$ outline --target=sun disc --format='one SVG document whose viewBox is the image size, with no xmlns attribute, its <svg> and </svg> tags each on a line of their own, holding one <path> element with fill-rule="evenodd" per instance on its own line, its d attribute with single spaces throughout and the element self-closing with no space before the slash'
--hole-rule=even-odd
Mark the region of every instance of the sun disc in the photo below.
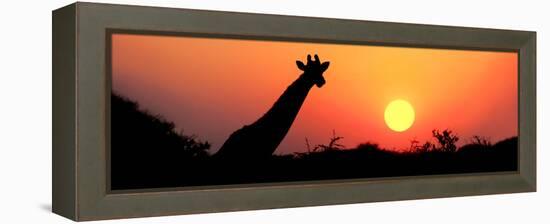
<svg viewBox="0 0 550 224">
<path fill-rule="evenodd" d="M 388 104 L 385 110 L 384 117 L 386 123 L 389 128 L 394 131 L 398 132 L 402 132 L 410 128 L 414 122 L 415 118 L 415 113 L 413 108 L 411 104 L 404 100 L 394 100 Z"/>
</svg>

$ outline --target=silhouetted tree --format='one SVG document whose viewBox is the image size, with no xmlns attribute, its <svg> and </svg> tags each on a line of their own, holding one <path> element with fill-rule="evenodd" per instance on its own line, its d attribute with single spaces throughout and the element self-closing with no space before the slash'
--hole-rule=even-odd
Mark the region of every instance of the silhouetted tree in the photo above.
<svg viewBox="0 0 550 224">
<path fill-rule="evenodd" d="M 455 144 L 459 139 L 457 135 L 453 134 L 450 130 L 446 129 L 441 132 L 439 130 L 435 129 L 433 130 L 432 131 L 433 137 L 436 138 L 437 142 L 438 142 L 440 147 L 438 149 L 444 152 L 456 152 L 457 148 Z"/>
</svg>

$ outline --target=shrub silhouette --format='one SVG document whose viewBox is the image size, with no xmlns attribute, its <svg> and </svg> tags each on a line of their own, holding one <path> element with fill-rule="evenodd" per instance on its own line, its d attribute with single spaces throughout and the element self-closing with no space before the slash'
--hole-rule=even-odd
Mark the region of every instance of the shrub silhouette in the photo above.
<svg viewBox="0 0 550 224">
<path fill-rule="evenodd" d="M 450 130 L 447 129 L 440 131 L 437 129 L 432 130 L 432 131 L 432 137 L 437 140 L 437 144 L 431 143 L 433 142 L 427 141 L 421 145 L 417 144 L 420 142 L 415 139 L 411 140 L 411 145 L 409 150 L 412 152 L 423 153 L 432 151 L 449 152 L 456 152 L 457 148 L 456 143 L 460 138 Z M 478 136 L 474 136 L 474 140 L 483 140 Z"/>
<path fill-rule="evenodd" d="M 311 149 L 310 144 L 308 138 L 305 139 L 306 143 L 307 151 L 307 153 L 301 153 L 300 152 L 294 153 L 294 155 L 299 157 L 308 153 L 322 151 L 341 150 L 345 148 L 345 146 L 339 143 L 338 142 L 344 138 L 340 136 L 337 136 L 335 130 L 333 130 L 333 135 L 327 145 L 323 144 L 319 144 L 312 148 Z"/>
<path fill-rule="evenodd" d="M 454 152 L 457 150 L 456 143 L 459 139 L 457 136 L 452 133 L 453 132 L 447 129 L 440 132 L 439 130 L 435 129 L 436 130 L 432 130 L 433 137 L 436 138 L 440 146 L 438 149 L 445 152 Z"/>
</svg>

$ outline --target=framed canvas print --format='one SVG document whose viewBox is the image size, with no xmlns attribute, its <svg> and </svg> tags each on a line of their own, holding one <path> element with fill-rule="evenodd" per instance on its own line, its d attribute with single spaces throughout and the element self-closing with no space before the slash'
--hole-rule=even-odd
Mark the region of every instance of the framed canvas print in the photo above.
<svg viewBox="0 0 550 224">
<path fill-rule="evenodd" d="M 535 68 L 536 36 L 534 32 L 255 14 L 85 3 L 76 3 L 54 11 L 53 16 L 53 212 L 74 220 L 88 220 L 305 206 L 536 191 L 535 128 Z"/>
</svg>

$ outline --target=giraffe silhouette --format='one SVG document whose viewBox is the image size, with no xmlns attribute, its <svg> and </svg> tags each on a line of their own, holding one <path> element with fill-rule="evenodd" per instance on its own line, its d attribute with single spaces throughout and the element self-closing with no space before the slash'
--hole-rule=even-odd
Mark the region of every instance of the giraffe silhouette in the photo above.
<svg viewBox="0 0 550 224">
<path fill-rule="evenodd" d="M 326 83 L 323 74 L 328 68 L 330 62 L 325 62 L 321 63 L 319 57 L 315 55 L 315 60 L 311 60 L 311 55 L 307 55 L 307 65 L 297 59 L 296 63 L 298 68 L 303 72 L 283 93 L 273 105 L 265 114 L 252 124 L 246 125 L 232 133 L 215 155 L 217 158 L 230 158 L 243 160 L 265 158 L 271 156 L 288 132 L 298 113 L 311 88 L 315 85 L 320 88 Z"/>
</svg>

